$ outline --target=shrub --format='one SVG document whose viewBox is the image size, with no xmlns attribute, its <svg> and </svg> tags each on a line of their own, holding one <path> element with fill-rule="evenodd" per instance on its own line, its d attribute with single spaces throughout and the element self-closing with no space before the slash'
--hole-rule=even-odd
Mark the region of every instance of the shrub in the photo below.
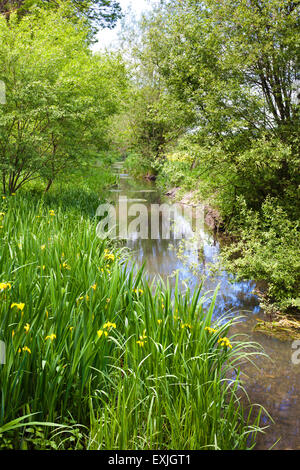
<svg viewBox="0 0 300 470">
<path fill-rule="evenodd" d="M 238 279 L 244 278 L 268 281 L 267 295 L 269 300 L 282 311 L 299 304 L 300 270 L 300 243 L 299 222 L 292 222 L 287 214 L 275 198 L 267 198 L 264 203 L 260 212 L 249 211 L 241 201 L 241 224 L 237 234 L 240 240 L 223 251 L 223 257 L 226 267 L 236 274 Z"/>
</svg>

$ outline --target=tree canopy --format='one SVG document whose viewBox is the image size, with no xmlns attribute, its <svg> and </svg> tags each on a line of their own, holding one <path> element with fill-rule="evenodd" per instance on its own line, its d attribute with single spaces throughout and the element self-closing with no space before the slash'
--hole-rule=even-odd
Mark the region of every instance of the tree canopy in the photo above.
<svg viewBox="0 0 300 470">
<path fill-rule="evenodd" d="M 12 13 L 17 11 L 20 16 L 27 14 L 34 5 L 48 9 L 57 9 L 61 3 L 69 4 L 73 9 L 74 15 L 86 18 L 95 28 L 102 27 L 114 28 L 116 22 L 121 16 L 121 8 L 119 2 L 115 0 L 0 0 L 0 13 L 4 14 L 8 18 Z"/>
<path fill-rule="evenodd" d="M 185 143 L 198 144 L 198 153 L 193 164 L 202 166 L 208 173 L 213 170 L 216 176 L 213 181 L 220 186 L 228 186 L 232 203 L 242 194 L 252 207 L 259 207 L 267 195 L 285 197 L 288 189 L 297 190 L 299 183 L 298 165 L 300 160 L 299 117 L 300 2 L 289 0 L 270 0 L 266 1 L 248 0 L 201 0 L 175 0 L 171 2 L 163 2 L 144 20 L 143 43 L 147 46 L 140 49 L 141 60 L 155 66 L 156 81 L 164 84 L 164 94 L 169 95 L 169 101 L 181 103 L 181 109 L 193 111 L 194 122 L 189 124 L 190 134 L 185 134 Z M 159 111 L 169 117 L 169 111 L 163 104 Z"/>
<path fill-rule="evenodd" d="M 121 90 L 126 81 L 126 74 L 120 58 L 116 55 L 93 55 L 89 49 L 87 39 L 89 31 L 82 21 L 75 27 L 72 21 L 68 19 L 62 10 L 48 12 L 41 9 L 38 14 L 25 16 L 20 21 L 14 13 L 8 24 L 4 17 L 0 18 L 0 79 L 6 84 L 6 104 L 0 106 L 0 170 L 2 174 L 3 191 L 12 193 L 28 181 L 39 176 L 45 177 L 50 185 L 58 173 L 81 161 L 88 160 L 90 152 L 95 152 L 105 146 L 107 129 L 110 117 L 118 111 Z"/>
</svg>

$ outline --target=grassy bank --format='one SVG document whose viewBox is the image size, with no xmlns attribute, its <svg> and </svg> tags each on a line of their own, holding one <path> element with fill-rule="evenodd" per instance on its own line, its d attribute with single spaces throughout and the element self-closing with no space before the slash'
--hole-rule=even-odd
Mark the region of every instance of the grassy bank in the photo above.
<svg viewBox="0 0 300 470">
<path fill-rule="evenodd" d="M 99 185 L 98 173 L 94 170 L 81 179 L 62 187 L 55 184 L 48 194 L 42 196 L 37 187 L 13 196 L 1 197 L 0 260 L 0 335 L 6 346 L 6 363 L 0 366 L 1 400 L 0 411 L 0 447 L 19 449 L 203 449 L 245 449 L 254 446 L 258 421 L 251 419 L 251 413 L 242 407 L 240 399 L 241 392 L 238 365 L 248 354 L 254 353 L 256 346 L 227 339 L 229 323 L 222 321 L 212 327 L 211 320 L 215 299 L 211 298 L 209 312 L 204 314 L 201 290 L 183 297 L 177 289 L 172 293 L 168 286 L 149 286 L 144 280 L 142 272 L 135 274 L 126 268 L 126 258 L 123 251 L 99 239 L 96 234 L 97 221 L 93 217 L 100 199 L 93 189 Z M 45 427 L 47 423 L 53 423 L 64 427 Z"/>
</svg>

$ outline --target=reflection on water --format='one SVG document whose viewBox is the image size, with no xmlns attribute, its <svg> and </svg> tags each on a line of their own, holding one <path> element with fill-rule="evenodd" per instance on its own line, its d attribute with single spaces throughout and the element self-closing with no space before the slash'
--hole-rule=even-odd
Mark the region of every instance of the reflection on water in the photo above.
<svg viewBox="0 0 300 470">
<path fill-rule="evenodd" d="M 190 242 L 183 245 L 181 241 L 176 239 L 166 240 L 161 237 L 154 239 L 141 240 L 136 232 L 131 232 L 126 245 L 132 250 L 134 260 L 140 267 L 144 262 L 148 277 L 152 279 L 157 275 L 161 276 L 164 280 L 169 279 L 171 283 L 175 281 L 174 273 L 178 273 L 183 292 L 187 287 L 194 289 L 201 282 L 200 278 L 204 276 L 203 292 L 213 292 L 219 283 L 220 289 L 216 305 L 215 317 L 222 315 L 226 312 L 239 316 L 244 314 L 244 320 L 232 328 L 232 334 L 247 334 L 250 340 L 260 343 L 263 347 L 270 360 L 258 356 L 255 360 L 257 367 L 247 364 L 243 370 L 246 375 L 245 386 L 253 403 L 260 403 L 266 408 L 276 423 L 271 424 L 267 416 L 263 416 L 263 423 L 270 426 L 258 440 L 257 449 L 269 449 L 277 440 L 276 449 L 300 449 L 300 438 L 299 434 L 300 420 L 300 410 L 298 404 L 298 398 L 300 387 L 300 366 L 293 365 L 291 361 L 292 350 L 290 343 L 282 342 L 274 338 L 270 338 L 253 330 L 255 323 L 255 318 L 262 317 L 263 313 L 260 309 L 258 300 L 254 293 L 255 283 L 250 281 L 233 283 L 231 278 L 225 270 L 214 275 L 211 266 L 217 263 L 220 250 L 220 243 L 205 226 L 200 235 L 203 243 L 202 250 L 197 243 Z M 116 171 L 120 177 L 119 188 L 114 190 L 111 194 L 112 199 L 117 202 L 118 196 L 126 196 L 128 200 L 128 207 L 138 201 L 147 204 L 149 213 L 151 204 L 161 204 L 165 201 L 156 188 L 154 182 L 136 181 L 124 172 L 122 163 L 114 164 Z M 183 217 L 179 219 L 181 227 L 187 235 L 191 229 L 190 222 Z M 192 274 L 197 268 L 197 275 Z"/>
</svg>

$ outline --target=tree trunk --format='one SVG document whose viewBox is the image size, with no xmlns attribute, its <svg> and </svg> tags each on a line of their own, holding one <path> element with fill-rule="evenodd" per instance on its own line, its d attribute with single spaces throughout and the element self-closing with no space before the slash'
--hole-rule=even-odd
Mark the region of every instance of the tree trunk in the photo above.
<svg viewBox="0 0 300 470">
<path fill-rule="evenodd" d="M 48 182 L 46 189 L 45 188 L 45 193 L 47 193 L 52 185 L 53 181 L 53 179 L 49 179 Z"/>
</svg>

